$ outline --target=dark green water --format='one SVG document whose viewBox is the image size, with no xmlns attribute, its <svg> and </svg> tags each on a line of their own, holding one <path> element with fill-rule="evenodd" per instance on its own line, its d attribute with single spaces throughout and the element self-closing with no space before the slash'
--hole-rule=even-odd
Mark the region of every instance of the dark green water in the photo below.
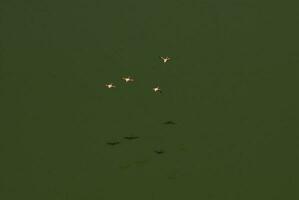
<svg viewBox="0 0 299 200">
<path fill-rule="evenodd" d="M 299 199 L 298 170 L 299 166 L 298 93 L 298 69 L 299 65 L 298 44 L 298 4 L 279 1 L 233 0 L 139 1 L 114 1 L 78 0 L 70 1 L 20 0 L 0 2 L 0 101 L 1 105 L 0 148 L 0 199 L 7 200 L 136 200 L 278 200 Z M 125 75 L 131 75 L 136 81 L 129 85 L 124 84 L 120 78 Z M 173 59 L 164 66 L 158 56 L 169 56 Z M 108 82 L 116 83 L 117 88 L 108 91 L 103 85 Z M 151 89 L 158 84 L 164 92 L 157 96 Z M 126 140 L 122 137 L 136 135 L 140 139 Z M 119 145 L 110 146 L 105 143 L 119 140 Z M 168 120 L 175 121 L 176 125 L 163 125 Z M 164 153 L 159 155 L 153 151 L 162 149 Z"/>
</svg>

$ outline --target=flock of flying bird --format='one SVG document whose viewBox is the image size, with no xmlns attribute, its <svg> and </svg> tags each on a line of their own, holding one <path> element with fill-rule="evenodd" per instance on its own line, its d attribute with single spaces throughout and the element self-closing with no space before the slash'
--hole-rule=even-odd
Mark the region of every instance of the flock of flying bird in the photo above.
<svg viewBox="0 0 299 200">
<path fill-rule="evenodd" d="M 126 83 L 133 82 L 134 82 L 134 79 L 129 76 L 125 77 L 122 77 L 122 81 L 123 79 Z M 113 83 L 109 83 L 104 85 L 109 89 L 117 88 L 116 87 Z M 153 89 L 153 91 L 158 93 L 162 93 L 162 91 L 159 86 L 155 86 Z M 166 63 L 172 58 L 168 57 L 159 57 L 162 59 L 163 63 Z"/>
<path fill-rule="evenodd" d="M 123 79 L 126 83 L 133 82 L 134 82 L 134 79 L 129 76 L 125 77 L 122 77 L 122 81 Z M 154 86 L 156 87 L 152 88 L 154 92 L 158 93 L 162 93 L 162 91 L 159 86 Z M 127 140 L 132 140 L 139 139 L 139 137 L 135 136 L 128 136 L 126 137 L 123 138 Z M 109 83 L 104 85 L 109 89 L 117 88 L 116 87 L 113 83 Z M 169 57 L 160 57 L 162 60 L 164 64 L 168 62 L 171 58 Z M 113 141 L 111 142 L 107 142 L 108 145 L 112 145 L 113 146 L 121 143 L 118 141 Z M 172 121 L 167 121 L 163 123 L 167 125 L 173 125 L 176 123 Z M 163 154 L 164 152 L 164 151 L 160 149 L 161 150 L 155 150 L 154 152 L 158 154 Z"/>
</svg>

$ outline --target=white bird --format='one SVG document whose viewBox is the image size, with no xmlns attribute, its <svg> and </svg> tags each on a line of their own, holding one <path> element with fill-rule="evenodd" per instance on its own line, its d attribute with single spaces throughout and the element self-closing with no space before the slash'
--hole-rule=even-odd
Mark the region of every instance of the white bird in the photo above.
<svg viewBox="0 0 299 200">
<path fill-rule="evenodd" d="M 163 63 L 165 63 L 171 59 L 170 57 L 160 57 L 163 61 Z"/>
<path fill-rule="evenodd" d="M 157 92 L 161 93 L 162 92 L 159 86 L 157 86 L 153 88 L 154 93 L 155 92 Z"/>
<path fill-rule="evenodd" d="M 117 87 L 112 83 L 108 83 L 110 84 L 106 84 L 105 86 L 110 89 L 113 88 Z"/>
<path fill-rule="evenodd" d="M 127 77 L 122 77 L 122 79 L 126 82 L 133 82 L 135 80 L 133 79 L 129 76 Z"/>
</svg>

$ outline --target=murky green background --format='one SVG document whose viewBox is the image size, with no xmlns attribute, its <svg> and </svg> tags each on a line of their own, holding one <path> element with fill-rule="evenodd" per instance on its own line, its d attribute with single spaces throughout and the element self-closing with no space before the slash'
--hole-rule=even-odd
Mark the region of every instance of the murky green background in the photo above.
<svg viewBox="0 0 299 200">
<path fill-rule="evenodd" d="M 0 199 L 7 200 L 169 200 L 291 200 L 299 199 L 299 179 L 298 80 L 299 57 L 298 52 L 298 4 L 279 1 L 235 0 L 136 1 L 104 1 L 100 0 L 72 1 L 21 0 L 17 1 L 1 1 L 0 6 L 0 96 L 1 109 L 0 144 Z M 125 75 L 131 75 L 136 81 L 129 85 L 124 84 L 120 78 Z M 174 58 L 164 66 L 158 56 L 169 56 Z M 111 81 L 118 87 L 114 90 L 108 90 L 102 85 Z M 164 92 L 157 96 L 151 89 L 158 84 Z M 124 140 L 123 136 L 138 135 L 138 140 Z M 119 145 L 110 146 L 105 143 L 119 140 Z M 175 121 L 177 125 L 163 125 L 168 120 Z M 154 151 L 160 149 L 166 152 L 158 155 Z"/>
</svg>

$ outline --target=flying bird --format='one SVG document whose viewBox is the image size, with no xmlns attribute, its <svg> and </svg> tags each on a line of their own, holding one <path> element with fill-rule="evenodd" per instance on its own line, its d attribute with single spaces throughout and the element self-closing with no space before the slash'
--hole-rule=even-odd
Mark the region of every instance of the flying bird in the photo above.
<svg viewBox="0 0 299 200">
<path fill-rule="evenodd" d="M 162 92 L 159 86 L 157 86 L 153 88 L 154 93 L 155 92 L 162 93 Z"/>
<path fill-rule="evenodd" d="M 107 142 L 107 144 L 113 146 L 121 143 L 117 141 L 115 142 Z"/>
<path fill-rule="evenodd" d="M 105 84 L 106 87 L 110 89 L 113 88 L 117 87 L 112 83 L 108 83 L 110 84 Z"/>
<path fill-rule="evenodd" d="M 135 80 L 133 79 L 129 76 L 127 77 L 122 77 L 122 78 L 126 83 L 131 82 L 133 82 Z"/>
<path fill-rule="evenodd" d="M 127 136 L 123 138 L 129 140 L 139 139 L 139 137 L 135 136 Z"/>
<path fill-rule="evenodd" d="M 163 60 L 163 64 L 164 63 L 168 62 L 171 58 L 169 57 L 159 57 Z"/>
</svg>

